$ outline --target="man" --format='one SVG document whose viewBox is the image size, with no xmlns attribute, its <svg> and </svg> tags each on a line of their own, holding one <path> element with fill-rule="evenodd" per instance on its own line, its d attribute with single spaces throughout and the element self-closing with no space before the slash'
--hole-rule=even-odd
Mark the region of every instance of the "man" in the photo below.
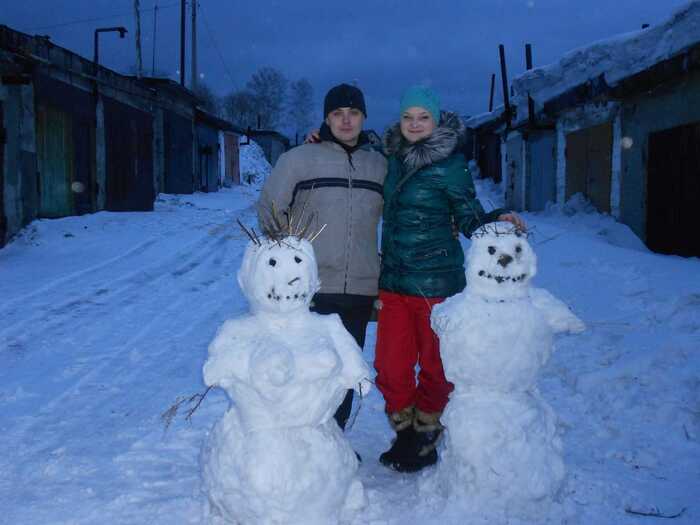
<svg viewBox="0 0 700 525">
<path fill-rule="evenodd" d="M 369 321 L 377 291 L 379 264 L 377 237 L 377 226 L 383 208 L 382 187 L 386 171 L 386 161 L 381 154 L 371 150 L 366 136 L 362 130 L 367 113 L 363 93 L 356 87 L 342 83 L 327 92 L 324 102 L 324 123 L 319 132 L 321 142 L 301 145 L 280 156 L 262 191 L 257 207 L 260 223 L 266 221 L 273 206 L 277 210 L 291 209 L 292 216 L 300 217 L 303 208 L 306 214 L 315 213 L 317 217 L 317 227 L 327 226 L 314 242 L 322 289 L 314 297 L 312 310 L 321 314 L 338 313 L 345 327 L 362 348 L 364 344 L 366 327 Z M 334 417 L 343 430 L 351 412 L 352 396 L 351 389 Z"/>
</svg>

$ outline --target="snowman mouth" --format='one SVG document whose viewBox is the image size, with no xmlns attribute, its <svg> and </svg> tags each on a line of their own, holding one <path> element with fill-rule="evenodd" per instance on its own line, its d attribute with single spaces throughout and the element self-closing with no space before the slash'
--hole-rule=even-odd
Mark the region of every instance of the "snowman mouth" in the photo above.
<svg viewBox="0 0 700 525">
<path fill-rule="evenodd" d="M 526 272 L 516 276 L 493 274 L 489 273 L 481 269 L 478 273 L 479 276 L 484 278 L 493 280 L 500 284 L 507 282 L 521 282 L 527 278 Z"/>
<path fill-rule="evenodd" d="M 308 296 L 306 292 L 298 293 L 300 292 L 290 293 L 279 293 L 273 286 L 269 292 L 268 291 L 267 298 L 275 302 L 294 301 L 305 301 Z"/>
</svg>

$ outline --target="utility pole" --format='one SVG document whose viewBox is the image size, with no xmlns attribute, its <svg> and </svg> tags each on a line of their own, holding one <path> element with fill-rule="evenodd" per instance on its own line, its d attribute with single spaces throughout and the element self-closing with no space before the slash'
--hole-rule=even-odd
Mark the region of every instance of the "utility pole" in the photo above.
<svg viewBox="0 0 700 525">
<path fill-rule="evenodd" d="M 197 88 L 198 77 L 197 70 L 197 39 L 196 32 L 197 24 L 196 26 L 197 0 L 191 0 L 192 7 L 191 18 L 191 90 L 194 92 Z"/>
<path fill-rule="evenodd" d="M 185 87 L 185 34 L 186 12 L 186 0 L 181 0 L 180 33 L 180 82 L 181 86 Z"/>
<path fill-rule="evenodd" d="M 140 0 L 134 0 L 134 7 L 136 23 L 136 52 L 137 56 L 136 73 L 137 78 L 142 78 L 142 63 L 141 40 L 141 35 L 140 12 Z"/>
<path fill-rule="evenodd" d="M 158 7 L 157 0 L 154 7 L 153 24 L 153 34 L 152 57 L 152 71 L 151 76 L 155 77 L 156 59 L 156 45 L 157 25 L 157 21 Z"/>
</svg>

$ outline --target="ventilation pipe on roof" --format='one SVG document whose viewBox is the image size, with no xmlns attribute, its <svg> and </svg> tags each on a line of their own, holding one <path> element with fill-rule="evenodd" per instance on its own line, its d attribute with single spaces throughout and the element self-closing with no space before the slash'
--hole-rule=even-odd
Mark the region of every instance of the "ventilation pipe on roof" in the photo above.
<svg viewBox="0 0 700 525">
<path fill-rule="evenodd" d="M 510 101 L 509 103 L 508 86 L 507 73 L 506 69 L 505 54 L 504 44 L 499 44 L 499 50 L 501 71 L 502 83 L 502 87 L 505 111 L 507 123 L 507 127 L 510 128 L 511 118 L 512 120 Z"/>
<path fill-rule="evenodd" d="M 534 101 L 530 96 L 528 92 L 528 122 L 533 128 L 536 124 Z M 533 67 L 532 52 L 532 47 L 530 43 L 526 43 L 525 47 L 526 61 L 526 69 L 530 71 Z"/>
</svg>

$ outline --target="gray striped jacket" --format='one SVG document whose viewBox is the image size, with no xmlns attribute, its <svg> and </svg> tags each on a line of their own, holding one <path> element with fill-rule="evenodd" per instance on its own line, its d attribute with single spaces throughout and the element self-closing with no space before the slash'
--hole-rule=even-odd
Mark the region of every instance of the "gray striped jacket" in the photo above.
<svg viewBox="0 0 700 525">
<path fill-rule="evenodd" d="M 259 220 L 264 220 L 273 203 L 278 211 L 291 207 L 293 215 L 298 217 L 305 205 L 307 215 L 311 212 L 317 213 L 316 230 L 325 224 L 325 229 L 313 243 L 319 268 L 321 283 L 321 293 L 342 293 L 373 296 L 377 294 L 379 267 L 377 228 L 382 212 L 383 196 L 383 183 L 386 173 L 386 160 L 380 153 L 362 148 L 352 153 L 352 165 L 341 145 L 331 142 L 323 142 L 316 144 L 306 144 L 296 147 L 280 156 L 271 174 L 265 182 L 257 207 Z"/>
</svg>

